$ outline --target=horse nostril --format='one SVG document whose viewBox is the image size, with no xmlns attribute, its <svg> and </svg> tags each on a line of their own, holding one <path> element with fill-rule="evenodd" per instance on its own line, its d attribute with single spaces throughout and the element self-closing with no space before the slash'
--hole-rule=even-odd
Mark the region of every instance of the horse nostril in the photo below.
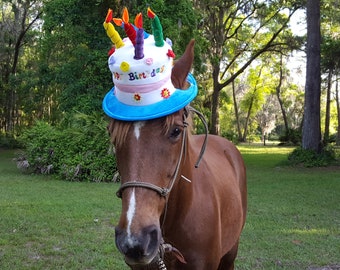
<svg viewBox="0 0 340 270">
<path fill-rule="evenodd" d="M 151 225 L 143 229 L 139 235 L 133 234 L 134 235 L 129 235 L 123 230 L 119 228 L 116 228 L 116 239 L 115 237 L 117 247 L 120 251 L 120 252 L 126 256 L 126 260 L 130 262 L 130 264 L 139 263 L 149 262 L 157 255 L 161 237 L 161 233 L 159 227 L 155 225 Z"/>
<path fill-rule="evenodd" d="M 148 227 L 144 230 L 144 234 L 146 235 L 145 240 L 146 240 L 144 244 L 145 244 L 145 250 L 147 255 L 154 254 L 158 249 L 160 244 L 161 234 L 159 227 L 155 226 L 157 225 L 153 225 Z"/>
</svg>

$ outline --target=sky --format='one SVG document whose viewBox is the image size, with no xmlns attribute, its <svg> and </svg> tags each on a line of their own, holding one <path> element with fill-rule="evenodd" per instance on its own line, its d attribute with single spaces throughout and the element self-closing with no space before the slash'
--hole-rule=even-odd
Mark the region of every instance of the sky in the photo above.
<svg viewBox="0 0 340 270">
<path fill-rule="evenodd" d="M 293 78 L 295 83 L 301 86 L 305 86 L 305 78 L 306 60 L 306 56 L 304 52 L 294 52 L 290 58 L 288 63 L 287 64 L 291 71 L 291 74 Z M 307 30 L 306 21 L 306 17 L 305 10 L 298 10 L 292 17 L 290 22 L 290 26 L 293 33 L 295 35 L 301 36 L 306 35 Z"/>
</svg>

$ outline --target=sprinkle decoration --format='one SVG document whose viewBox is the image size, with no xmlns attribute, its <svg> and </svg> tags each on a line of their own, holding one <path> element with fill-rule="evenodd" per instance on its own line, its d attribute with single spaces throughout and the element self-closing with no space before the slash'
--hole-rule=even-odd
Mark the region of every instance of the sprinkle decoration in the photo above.
<svg viewBox="0 0 340 270">
<path fill-rule="evenodd" d="M 127 62 L 123 61 L 122 63 L 121 61 L 120 69 L 124 72 L 128 72 L 130 68 L 130 66 Z"/>
<path fill-rule="evenodd" d="M 147 12 L 148 17 L 152 19 L 152 30 L 154 37 L 155 41 L 155 45 L 158 47 L 162 47 L 164 46 L 163 33 L 162 26 L 158 17 L 151 9 L 152 8 L 148 7 Z"/>
<path fill-rule="evenodd" d="M 111 40 L 114 45 L 115 43 L 116 48 L 119 48 L 124 46 L 124 43 L 121 38 L 119 34 L 115 29 L 112 23 L 111 24 L 112 16 L 112 9 L 109 9 L 105 20 L 103 24 L 104 29 L 105 29 L 108 36 Z"/>
<path fill-rule="evenodd" d="M 144 35 L 143 24 L 142 13 L 140 13 L 136 16 L 135 20 L 135 24 L 138 29 L 137 31 L 135 49 L 135 54 L 134 59 L 138 60 L 144 58 Z"/>
<path fill-rule="evenodd" d="M 148 65 L 152 65 L 153 63 L 153 58 L 147 58 L 146 60 L 145 58 L 145 63 Z"/>
<path fill-rule="evenodd" d="M 167 53 L 167 57 L 168 56 L 172 58 L 175 58 L 175 55 L 173 51 L 169 49 Z"/>
<path fill-rule="evenodd" d="M 108 56 L 111 56 L 115 51 L 115 47 L 112 47 L 108 52 Z"/>
</svg>

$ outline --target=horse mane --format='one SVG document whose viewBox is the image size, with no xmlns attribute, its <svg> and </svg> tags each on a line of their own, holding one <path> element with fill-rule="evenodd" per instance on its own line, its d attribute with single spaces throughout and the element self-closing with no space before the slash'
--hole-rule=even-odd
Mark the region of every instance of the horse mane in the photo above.
<svg viewBox="0 0 340 270">
<path fill-rule="evenodd" d="M 116 148 L 121 147 L 124 142 L 129 131 L 134 122 L 132 121 L 124 121 L 113 119 L 111 117 L 111 120 L 107 128 L 111 138 L 111 141 Z M 175 118 L 175 114 L 172 114 L 161 118 L 162 128 L 162 133 L 166 135 L 169 131 L 170 127 L 174 124 Z M 192 126 L 192 118 L 190 113 L 188 117 L 186 120 L 189 124 L 189 126 Z M 192 132 L 188 132 L 189 135 Z"/>
</svg>

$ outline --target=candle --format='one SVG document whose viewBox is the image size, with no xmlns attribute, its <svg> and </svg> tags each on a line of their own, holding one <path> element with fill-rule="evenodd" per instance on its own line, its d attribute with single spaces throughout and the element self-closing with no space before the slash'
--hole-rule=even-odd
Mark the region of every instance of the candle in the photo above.
<svg viewBox="0 0 340 270">
<path fill-rule="evenodd" d="M 129 23 L 129 18 L 128 9 L 125 7 L 123 11 L 123 15 L 122 17 L 124 24 L 124 29 L 127 35 L 131 41 L 134 46 L 136 43 L 136 31 L 133 26 L 133 25 Z"/>
<path fill-rule="evenodd" d="M 144 58 L 144 34 L 143 25 L 142 14 L 140 13 L 136 16 L 135 21 L 135 25 L 138 29 L 137 32 L 135 48 L 135 54 L 134 59 L 138 60 Z"/>
<path fill-rule="evenodd" d="M 115 29 L 111 22 L 110 22 L 112 19 L 112 11 L 113 10 L 109 9 L 105 20 L 103 24 L 104 29 L 105 29 L 108 36 L 115 45 L 117 49 L 124 46 L 124 43 L 121 38 L 119 34 Z"/>
<path fill-rule="evenodd" d="M 163 47 L 164 43 L 163 36 L 162 26 L 158 17 L 152 10 L 148 7 L 147 13 L 148 17 L 152 19 L 152 29 L 154 36 L 155 41 L 155 45 L 158 47 Z"/>
</svg>

